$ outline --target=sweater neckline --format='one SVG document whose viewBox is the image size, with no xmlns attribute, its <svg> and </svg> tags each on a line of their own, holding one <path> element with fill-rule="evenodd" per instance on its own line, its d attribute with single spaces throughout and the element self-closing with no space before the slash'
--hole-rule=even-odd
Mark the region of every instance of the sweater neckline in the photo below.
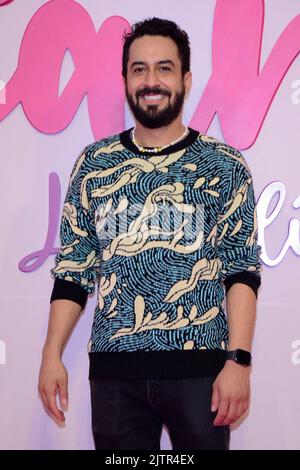
<svg viewBox="0 0 300 470">
<path fill-rule="evenodd" d="M 195 142 L 199 135 L 199 132 L 189 127 L 188 126 L 189 131 L 188 135 L 183 139 L 177 143 L 164 149 L 159 152 L 146 152 L 148 151 L 143 152 L 138 149 L 132 141 L 130 135 L 133 128 L 132 126 L 131 128 L 124 131 L 120 134 L 120 139 L 123 146 L 132 152 L 140 155 L 147 156 L 157 156 L 174 153 L 187 147 Z"/>
</svg>

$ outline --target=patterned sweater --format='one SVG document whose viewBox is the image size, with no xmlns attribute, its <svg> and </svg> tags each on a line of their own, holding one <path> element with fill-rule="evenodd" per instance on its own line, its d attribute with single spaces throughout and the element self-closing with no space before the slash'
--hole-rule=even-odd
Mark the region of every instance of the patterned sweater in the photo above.
<svg viewBox="0 0 300 470">
<path fill-rule="evenodd" d="M 97 300 L 90 341 L 88 347 L 90 362 L 89 378 L 173 378 L 203 376 L 217 374 L 225 364 L 228 341 L 228 329 L 224 299 L 227 291 L 236 282 L 247 284 L 257 293 L 261 277 L 255 203 L 251 174 L 242 155 L 232 147 L 189 128 L 189 134 L 184 140 L 158 153 L 140 152 L 130 140 L 130 130 L 94 143 L 86 147 L 76 161 L 71 175 L 62 213 L 60 232 L 61 248 L 55 259 L 55 266 L 51 271 L 55 279 L 51 300 L 70 299 L 84 307 L 88 294 L 93 293 L 97 284 Z"/>
</svg>

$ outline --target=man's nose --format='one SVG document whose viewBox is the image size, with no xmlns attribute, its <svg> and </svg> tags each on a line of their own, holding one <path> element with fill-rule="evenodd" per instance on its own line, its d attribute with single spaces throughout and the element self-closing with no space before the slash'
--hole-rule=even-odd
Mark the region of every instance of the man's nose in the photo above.
<svg viewBox="0 0 300 470">
<path fill-rule="evenodd" d="M 156 70 L 154 69 L 149 69 L 145 77 L 145 81 L 144 85 L 150 87 L 148 88 L 153 88 L 159 86 L 160 86 L 160 82 L 159 77 Z"/>
</svg>

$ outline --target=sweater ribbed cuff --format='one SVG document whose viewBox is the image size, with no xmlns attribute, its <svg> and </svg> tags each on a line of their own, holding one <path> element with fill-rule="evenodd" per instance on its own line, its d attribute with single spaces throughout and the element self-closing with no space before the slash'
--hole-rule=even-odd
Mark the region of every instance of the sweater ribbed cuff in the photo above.
<svg viewBox="0 0 300 470">
<path fill-rule="evenodd" d="M 256 298 L 257 296 L 258 289 L 261 283 L 261 278 L 255 274 L 247 271 L 241 271 L 241 272 L 233 274 L 227 277 L 224 281 L 224 283 L 226 291 L 226 295 L 227 295 L 229 290 L 232 286 L 233 284 L 238 283 L 242 283 L 247 285 L 252 289 L 255 294 Z"/>
<path fill-rule="evenodd" d="M 83 309 L 86 303 L 88 294 L 83 287 L 73 282 L 64 280 L 57 278 L 55 280 L 50 300 L 50 304 L 54 300 L 60 299 L 64 299 L 71 300 L 79 304 Z"/>
</svg>

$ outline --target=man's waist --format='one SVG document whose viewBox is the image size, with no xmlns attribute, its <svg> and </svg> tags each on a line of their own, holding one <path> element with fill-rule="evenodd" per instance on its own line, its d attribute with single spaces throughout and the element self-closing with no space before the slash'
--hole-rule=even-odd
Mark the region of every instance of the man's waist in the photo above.
<svg viewBox="0 0 300 470">
<path fill-rule="evenodd" d="M 89 379 L 122 378 L 132 379 L 145 378 L 161 379 L 182 378 L 202 376 L 210 376 L 217 375 L 219 371 L 223 368 L 226 358 L 226 351 L 221 349 L 203 349 L 201 350 L 183 350 L 161 351 L 129 351 L 112 352 L 102 351 L 89 353 L 90 362 L 89 375 Z"/>
</svg>

